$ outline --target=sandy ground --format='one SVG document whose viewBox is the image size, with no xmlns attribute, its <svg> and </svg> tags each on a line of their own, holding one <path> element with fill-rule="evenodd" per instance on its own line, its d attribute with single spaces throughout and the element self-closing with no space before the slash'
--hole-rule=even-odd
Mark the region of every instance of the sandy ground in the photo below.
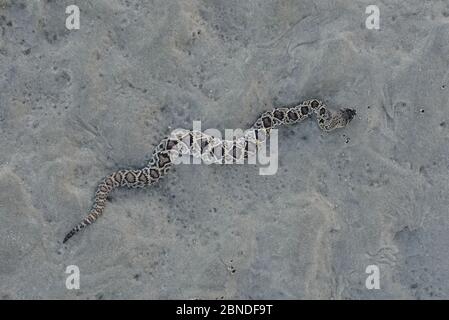
<svg viewBox="0 0 449 320">
<path fill-rule="evenodd" d="M 4 299 L 45 298 L 55 299 L 178 298 L 370 299 L 385 298 L 428 299 L 449 297 L 449 235 L 448 231 L 449 193 L 449 5 L 447 1 L 374 1 L 166 0 L 26 1 L 0 0 L 0 297 Z M 180 165 L 155 187 L 139 190 L 119 190 L 114 193 L 102 219 L 63 246 L 61 239 L 88 212 L 97 183 L 106 175 L 120 168 L 142 168 L 156 143 L 175 127 L 192 128 L 192 120 L 201 120 L 204 128 L 247 128 L 262 111 L 313 97 L 322 98 L 331 108 L 356 107 L 358 116 L 347 128 L 324 135 L 312 120 L 279 130 L 279 171 L 273 176 L 260 176 L 256 166 Z M 65 26 L 65 6 L 76 3 L 81 9 L 81 29 L 69 31 Z M 380 30 L 367 30 L 365 8 L 372 3 L 380 8 Z M 65 270 L 68 265 L 80 267 L 80 290 L 67 290 Z M 380 290 L 368 290 L 365 285 L 368 265 L 377 265 L 380 271 Z"/>
</svg>

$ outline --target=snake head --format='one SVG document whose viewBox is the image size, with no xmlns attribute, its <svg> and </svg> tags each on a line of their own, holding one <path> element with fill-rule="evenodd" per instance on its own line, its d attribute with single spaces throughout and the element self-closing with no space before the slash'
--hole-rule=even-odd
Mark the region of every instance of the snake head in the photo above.
<svg viewBox="0 0 449 320">
<path fill-rule="evenodd" d="M 347 108 L 342 110 L 341 109 L 343 118 L 347 121 L 348 124 L 353 118 L 354 118 L 356 114 L 356 110 L 354 109 Z"/>
<path fill-rule="evenodd" d="M 324 130 L 327 131 L 331 131 L 338 128 L 343 128 L 348 125 L 351 120 L 353 119 L 357 112 L 353 109 L 347 108 L 345 109 L 341 109 L 330 118 L 329 124 L 324 126 Z"/>
<path fill-rule="evenodd" d="M 344 127 L 351 122 L 351 120 L 355 117 L 356 113 L 357 112 L 353 109 L 347 108 L 343 109 L 342 108 L 339 112 L 339 127 Z"/>
</svg>

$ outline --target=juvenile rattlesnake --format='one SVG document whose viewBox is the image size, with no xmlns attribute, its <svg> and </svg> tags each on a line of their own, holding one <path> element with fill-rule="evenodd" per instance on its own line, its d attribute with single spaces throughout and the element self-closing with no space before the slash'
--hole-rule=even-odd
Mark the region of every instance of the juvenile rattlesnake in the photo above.
<svg viewBox="0 0 449 320">
<path fill-rule="evenodd" d="M 218 139 L 198 131 L 184 130 L 178 130 L 162 140 L 153 151 L 152 156 L 147 166 L 138 170 L 119 170 L 106 177 L 98 186 L 92 208 L 87 216 L 64 237 L 63 244 L 75 234 L 95 221 L 103 213 L 108 195 L 115 188 L 124 186 L 131 188 L 143 187 L 154 184 L 160 180 L 169 170 L 174 163 L 176 158 L 182 155 L 190 155 L 203 158 L 213 162 L 221 162 L 222 157 L 228 161 L 244 160 L 256 153 L 259 145 L 264 142 L 270 131 L 278 126 L 297 123 L 314 114 L 320 128 L 325 131 L 331 131 L 335 129 L 344 127 L 352 120 L 356 113 L 354 109 L 344 109 L 331 113 L 323 102 L 319 100 L 314 99 L 305 101 L 294 107 L 283 107 L 264 112 L 249 130 L 252 134 L 230 141 Z"/>
</svg>

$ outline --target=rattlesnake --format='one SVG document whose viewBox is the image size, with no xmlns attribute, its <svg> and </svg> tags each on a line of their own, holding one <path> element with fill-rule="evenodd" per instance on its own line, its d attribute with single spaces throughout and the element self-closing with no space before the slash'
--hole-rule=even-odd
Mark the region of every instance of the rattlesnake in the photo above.
<svg viewBox="0 0 449 320">
<path fill-rule="evenodd" d="M 103 213 L 108 195 L 114 188 L 121 187 L 137 188 L 155 184 L 166 174 L 175 162 L 176 157 L 183 155 L 189 155 L 197 157 L 207 158 L 213 162 L 220 162 L 222 157 L 229 160 L 243 160 L 255 154 L 259 145 L 265 141 L 266 137 L 270 134 L 270 130 L 282 125 L 297 123 L 314 114 L 320 128 L 324 131 L 331 131 L 337 128 L 345 127 L 353 118 L 356 114 L 355 110 L 347 108 L 331 113 L 322 101 L 315 99 L 311 99 L 303 102 L 293 107 L 281 107 L 262 113 L 261 115 L 250 129 L 251 135 L 229 141 L 216 138 L 198 131 L 188 130 L 183 129 L 175 131 L 169 136 L 163 139 L 154 150 L 148 165 L 139 170 L 119 170 L 106 177 L 98 186 L 92 208 L 87 216 L 64 237 L 63 244 L 75 234 L 95 221 Z M 219 153 L 219 158 L 215 157 Z"/>
</svg>

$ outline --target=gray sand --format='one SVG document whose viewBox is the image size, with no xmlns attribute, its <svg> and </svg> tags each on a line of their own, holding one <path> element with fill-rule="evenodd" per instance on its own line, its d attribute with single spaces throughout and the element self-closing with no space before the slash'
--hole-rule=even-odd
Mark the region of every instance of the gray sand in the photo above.
<svg viewBox="0 0 449 320">
<path fill-rule="evenodd" d="M 178 298 L 370 299 L 387 298 L 426 299 L 449 297 L 449 196 L 449 6 L 447 1 L 396 1 L 394 5 L 379 1 L 333 1 L 147 0 L 44 1 L 0 0 L 0 271 L 0 297 L 4 299 L 45 298 L 55 299 Z M 62 246 L 63 236 L 88 213 L 97 183 L 106 175 L 118 169 L 144 166 L 154 145 L 175 127 L 192 128 L 192 120 L 201 120 L 204 128 L 247 128 L 262 111 L 313 97 L 322 98 L 331 108 L 356 107 L 357 117 L 347 128 L 324 135 L 312 120 L 279 130 L 279 169 L 276 175 L 260 176 L 256 166 L 180 165 L 154 188 L 115 191 L 103 215 L 97 222 Z M 65 26 L 65 6 L 75 3 L 81 8 L 81 29 L 69 31 Z M 380 6 L 380 30 L 367 30 L 365 8 L 371 3 Z M 66 289 L 66 266 L 77 265 L 81 271 L 80 290 Z M 376 264 L 380 270 L 380 290 L 367 290 L 365 267 Z"/>
</svg>

